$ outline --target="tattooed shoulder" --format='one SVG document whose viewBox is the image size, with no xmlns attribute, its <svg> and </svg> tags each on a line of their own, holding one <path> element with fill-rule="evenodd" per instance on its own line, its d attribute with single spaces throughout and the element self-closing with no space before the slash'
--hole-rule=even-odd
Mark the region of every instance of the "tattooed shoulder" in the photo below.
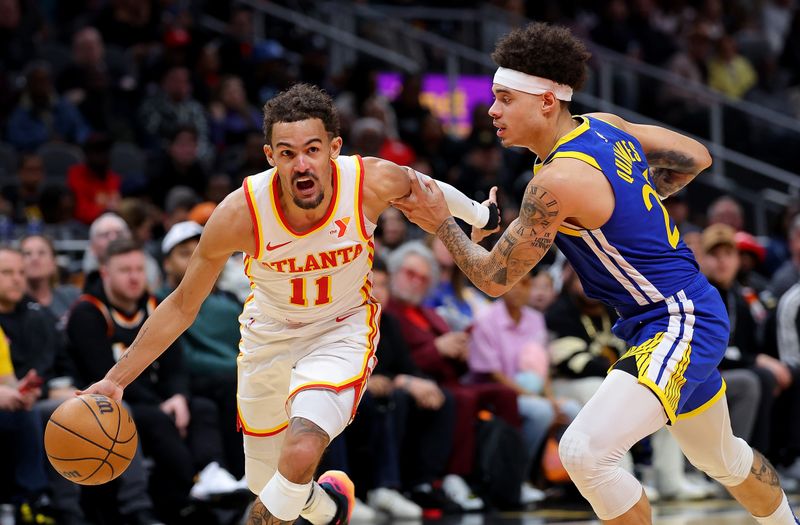
<svg viewBox="0 0 800 525">
<path fill-rule="evenodd" d="M 517 232 L 522 235 L 529 234 L 537 235 L 538 232 L 549 227 L 559 214 L 560 206 L 556 197 L 546 189 L 534 183 L 530 183 L 527 188 L 523 197 L 519 219 L 519 224 L 521 228 L 530 228 L 531 232 L 523 231 Z"/>
</svg>

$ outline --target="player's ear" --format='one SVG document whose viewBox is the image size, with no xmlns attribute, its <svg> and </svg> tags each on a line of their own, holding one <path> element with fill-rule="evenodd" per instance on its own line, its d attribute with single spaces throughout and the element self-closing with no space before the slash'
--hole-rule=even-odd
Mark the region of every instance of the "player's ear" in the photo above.
<svg viewBox="0 0 800 525">
<path fill-rule="evenodd" d="M 330 158 L 335 159 L 339 156 L 343 143 L 343 139 L 338 136 L 332 139 L 330 143 Z"/>
<path fill-rule="evenodd" d="M 553 93 L 548 91 L 541 95 L 542 105 L 542 111 L 546 114 L 559 109 L 558 101 Z"/>
<path fill-rule="evenodd" d="M 266 143 L 263 147 L 263 150 L 270 166 L 274 167 L 276 165 L 274 160 L 273 151 L 270 145 Z"/>
</svg>

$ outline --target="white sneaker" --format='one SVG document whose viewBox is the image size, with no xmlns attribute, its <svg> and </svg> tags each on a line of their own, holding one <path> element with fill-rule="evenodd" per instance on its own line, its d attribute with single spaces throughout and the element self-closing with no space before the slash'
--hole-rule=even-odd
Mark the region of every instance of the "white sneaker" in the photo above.
<svg viewBox="0 0 800 525">
<path fill-rule="evenodd" d="M 241 490 L 238 481 L 228 471 L 221 467 L 215 461 L 207 465 L 197 476 L 197 480 L 190 491 L 190 497 L 199 500 L 205 500 L 215 495 L 228 494 Z"/>
<path fill-rule="evenodd" d="M 547 497 L 544 492 L 534 487 L 528 482 L 524 482 L 521 487 L 520 496 L 520 503 L 525 505 L 542 501 Z"/>
<path fill-rule="evenodd" d="M 422 517 L 423 510 L 420 506 L 405 497 L 397 491 L 389 488 L 378 488 L 373 490 L 369 491 L 367 498 L 369 505 L 376 509 L 388 513 L 390 517 L 398 519 L 418 519 Z"/>
<path fill-rule="evenodd" d="M 482 499 L 474 494 L 466 482 L 458 475 L 448 474 L 443 480 L 442 489 L 448 497 L 460 506 L 465 511 L 474 511 L 484 509 L 484 503 Z"/>
<path fill-rule="evenodd" d="M 362 523 L 373 522 L 377 519 L 377 513 L 378 512 L 356 497 L 354 506 L 349 521 Z"/>
</svg>

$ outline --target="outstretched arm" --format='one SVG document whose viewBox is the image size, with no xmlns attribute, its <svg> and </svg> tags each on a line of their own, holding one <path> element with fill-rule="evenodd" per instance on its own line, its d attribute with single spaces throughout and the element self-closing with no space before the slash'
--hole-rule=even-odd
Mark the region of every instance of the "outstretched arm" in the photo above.
<svg viewBox="0 0 800 525">
<path fill-rule="evenodd" d="M 652 181 L 659 195 L 665 198 L 677 192 L 689 183 L 702 171 L 711 165 L 712 159 L 706 147 L 699 142 L 686 136 L 662 127 L 629 123 L 617 115 L 605 113 L 593 113 L 589 115 L 607 122 L 633 135 L 641 144 L 649 164 Z"/>
<path fill-rule="evenodd" d="M 411 192 L 411 184 L 409 175 L 413 169 L 399 166 L 392 162 L 373 157 L 363 158 L 366 175 L 366 186 L 367 192 L 365 202 L 368 211 L 376 209 L 375 218 L 395 200 L 405 197 Z M 451 214 L 473 226 L 490 230 L 496 228 L 499 222 L 499 213 L 495 204 L 483 205 L 471 199 L 449 184 L 435 180 L 424 174 L 414 172 L 421 180 L 434 181 L 442 191 Z"/>
<path fill-rule="evenodd" d="M 227 197 L 215 210 L 204 229 L 197 247 L 190 260 L 185 276 L 179 285 L 153 312 L 143 325 L 134 341 L 116 363 L 106 374 L 103 380 L 89 387 L 84 393 L 100 393 L 120 400 L 123 389 L 172 344 L 182 332 L 188 328 L 194 320 L 203 302 L 208 295 L 230 255 L 236 251 L 255 252 L 254 235 L 243 192 L 240 188 Z"/>
<path fill-rule="evenodd" d="M 544 256 L 554 241 L 558 227 L 565 218 L 569 216 L 564 202 L 571 199 L 560 199 L 556 194 L 565 187 L 564 181 L 556 177 L 548 177 L 543 173 L 529 183 L 523 198 L 519 217 L 510 224 L 494 247 L 489 251 L 472 242 L 449 214 L 437 185 L 426 181 L 412 180 L 410 196 L 394 205 L 400 209 L 414 222 L 430 233 L 434 233 L 440 238 L 471 282 L 487 294 L 496 297 L 506 292 Z"/>
</svg>

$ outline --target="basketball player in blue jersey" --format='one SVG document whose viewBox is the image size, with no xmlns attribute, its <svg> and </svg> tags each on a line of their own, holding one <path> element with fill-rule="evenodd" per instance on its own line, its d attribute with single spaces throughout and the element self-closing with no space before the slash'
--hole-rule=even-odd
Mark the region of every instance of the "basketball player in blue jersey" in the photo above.
<svg viewBox="0 0 800 525">
<path fill-rule="evenodd" d="M 564 253 L 580 277 L 587 294 L 616 308 L 621 317 L 613 331 L 631 345 L 629 351 L 615 364 L 600 388 L 568 429 L 560 442 L 560 457 L 570 476 L 603 522 L 615 524 L 650 524 L 651 509 L 639 482 L 618 464 L 633 444 L 666 424 L 691 462 L 726 487 L 760 524 L 791 525 L 798 523 L 781 488 L 774 467 L 758 452 L 732 434 L 722 380 L 716 368 L 728 344 L 729 322 L 721 298 L 705 279 L 660 200 L 681 189 L 712 163 L 708 151 L 699 142 L 660 127 L 632 124 L 612 114 L 570 115 L 571 93 L 585 81 L 585 64 L 589 56 L 584 46 L 567 29 L 538 23 L 514 31 L 499 41 L 492 57 L 499 66 L 494 78 L 495 101 L 489 111 L 504 146 L 524 146 L 538 155 L 533 178 L 526 189 L 518 218 L 511 223 L 490 252 L 470 240 L 450 215 L 438 187 L 411 174 L 412 194 L 396 204 L 410 219 L 443 240 L 459 266 L 476 286 L 492 296 L 500 296 L 537 264 L 554 242 Z M 479 241 L 484 234 L 473 230 L 473 241 Z"/>
</svg>

